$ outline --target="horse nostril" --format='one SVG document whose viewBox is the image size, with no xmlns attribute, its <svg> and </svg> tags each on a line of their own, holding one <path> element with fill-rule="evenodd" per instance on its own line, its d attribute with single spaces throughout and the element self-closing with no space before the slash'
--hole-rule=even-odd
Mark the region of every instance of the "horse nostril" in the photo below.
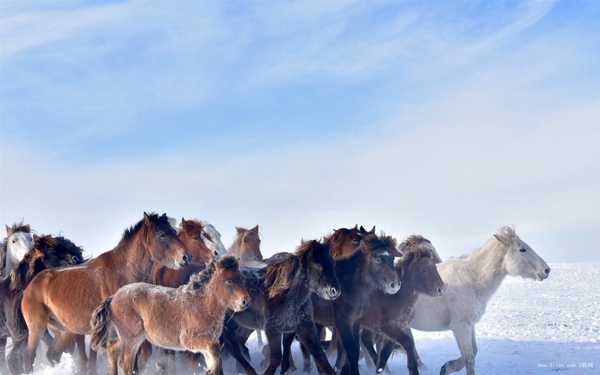
<svg viewBox="0 0 600 375">
<path fill-rule="evenodd" d="M 241 304 L 242 302 L 242 306 L 247 306 L 248 304 L 248 300 L 244 299 L 242 299 Z"/>
<path fill-rule="evenodd" d="M 390 285 L 391 289 L 396 289 L 396 283 L 394 282 L 393 281 Z"/>
<path fill-rule="evenodd" d="M 189 255 L 184 253 L 182 257 L 182 259 L 185 263 L 189 263 L 191 261 L 192 257 L 192 255 Z"/>
<path fill-rule="evenodd" d="M 218 251 L 214 251 L 213 254 L 215 257 L 218 257 L 219 254 Z"/>
<path fill-rule="evenodd" d="M 440 296 L 443 292 L 443 291 L 441 287 L 439 287 L 437 288 L 437 292 Z"/>
<path fill-rule="evenodd" d="M 543 271 L 547 274 L 551 273 L 550 272 L 550 268 L 547 268 Z"/>
<path fill-rule="evenodd" d="M 337 289 L 335 287 L 331 287 L 330 293 L 333 295 L 336 295 L 337 293 Z"/>
</svg>

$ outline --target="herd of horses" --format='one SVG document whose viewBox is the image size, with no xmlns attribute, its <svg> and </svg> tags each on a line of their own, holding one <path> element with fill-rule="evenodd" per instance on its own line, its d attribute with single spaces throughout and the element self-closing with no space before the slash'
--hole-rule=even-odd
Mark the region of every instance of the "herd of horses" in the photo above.
<svg viewBox="0 0 600 375">
<path fill-rule="evenodd" d="M 158 348 L 158 370 L 171 373 L 176 367 L 174 351 L 182 351 L 191 368 L 203 365 L 207 374 L 223 374 L 222 357 L 232 356 L 247 375 L 256 375 L 246 343 L 254 331 L 261 340 L 261 330 L 267 337 L 263 374 L 286 373 L 296 370 L 291 351 L 292 342 L 298 339 L 302 353 L 304 372 L 311 372 L 313 359 L 320 374 L 343 374 L 358 375 L 361 350 L 379 373 L 383 372 L 391 354 L 399 349 L 406 353 L 408 373 L 418 375 L 421 363 L 410 328 L 428 331 L 452 330 L 462 356 L 443 364 L 441 375 L 466 369 L 467 374 L 474 374 L 477 349 L 474 326 L 482 317 L 487 303 L 507 274 L 542 280 L 549 276 L 550 268 L 516 233 L 512 226 L 501 227 L 481 248 L 466 256 L 442 261 L 430 241 L 419 235 L 411 235 L 399 244 L 394 237 L 361 227 L 340 228 L 318 240 L 303 240 L 294 253 L 283 252 L 264 259 L 260 250 L 261 237 L 258 226 L 251 229 L 238 228 L 233 245 L 228 249 L 222 245 L 219 232 L 208 222 L 182 219 L 179 225 L 165 214 L 144 213 L 143 219 L 125 231 L 116 247 L 92 259 L 84 259 L 82 249 L 65 238 L 34 234 L 23 222 L 7 227 L 7 236 L 0 248 L 1 281 L 0 287 L 0 370 L 2 374 L 32 374 L 39 342 L 43 340 L 47 347 L 46 358 L 53 364 L 58 363 L 63 353 L 78 350 L 78 372 L 97 374 L 97 353 L 107 353 L 109 374 L 143 373 L 154 348 Z M 329 363 L 328 355 L 337 351 L 334 367 Z M 331 340 L 325 341 L 325 327 L 331 331 Z M 6 349 L 8 337 L 12 339 L 12 348 Z"/>
</svg>

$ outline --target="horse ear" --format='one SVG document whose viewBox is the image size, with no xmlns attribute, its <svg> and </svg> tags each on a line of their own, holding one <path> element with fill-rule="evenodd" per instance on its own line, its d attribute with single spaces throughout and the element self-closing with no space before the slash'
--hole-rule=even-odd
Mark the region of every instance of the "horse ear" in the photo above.
<svg viewBox="0 0 600 375">
<path fill-rule="evenodd" d="M 376 226 L 375 225 L 369 233 L 374 234 L 375 234 L 376 230 Z"/>
<path fill-rule="evenodd" d="M 357 224 L 351 229 L 358 230 L 358 224 Z"/>
<path fill-rule="evenodd" d="M 10 230 L 10 227 L 9 226 L 5 224 L 6 230 L 8 234 Z"/>
<path fill-rule="evenodd" d="M 239 235 L 243 234 L 244 230 L 243 228 L 239 227 L 235 226 L 237 227 L 235 227 L 238 235 Z"/>
<path fill-rule="evenodd" d="M 150 218 L 146 212 L 144 212 L 144 221 L 146 225 L 150 225 L 151 223 L 151 222 Z"/>
<path fill-rule="evenodd" d="M 393 246 L 389 249 L 391 249 L 391 253 L 396 257 L 402 257 L 403 255 L 403 254 L 397 247 Z"/>
<path fill-rule="evenodd" d="M 259 226 L 257 225 L 251 229 L 252 231 L 258 234 L 259 232 Z"/>
<path fill-rule="evenodd" d="M 510 242 L 509 239 L 501 235 L 495 234 L 494 235 L 494 236 L 498 241 L 507 246 L 511 243 Z"/>
</svg>

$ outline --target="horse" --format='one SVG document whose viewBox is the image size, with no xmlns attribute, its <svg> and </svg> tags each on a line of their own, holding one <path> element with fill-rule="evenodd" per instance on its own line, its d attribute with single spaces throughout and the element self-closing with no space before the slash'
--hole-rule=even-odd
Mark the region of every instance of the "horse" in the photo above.
<svg viewBox="0 0 600 375">
<path fill-rule="evenodd" d="M 320 298 L 316 294 L 312 296 L 315 322 L 322 325 L 335 327 L 339 335 L 338 352 L 346 355 L 346 361 L 342 367 L 342 374 L 359 375 L 358 366 L 360 346 L 359 342 L 360 321 L 369 307 L 369 295 L 378 288 L 388 294 L 396 294 L 401 286 L 400 279 L 394 267 L 394 255 L 392 251 L 396 252 L 396 240 L 389 236 L 367 233 L 361 238 L 359 250 L 348 256 L 336 258 L 335 263 L 335 271 L 339 278 L 342 291 L 340 298 L 334 301 L 327 301 Z M 287 335 L 286 340 L 288 350 L 294 337 Z"/>
<path fill-rule="evenodd" d="M 102 254 L 86 263 L 75 267 L 45 270 L 35 276 L 24 292 L 21 304 L 24 318 L 29 329 L 26 370 L 32 372 L 36 349 L 45 330 L 49 325 L 56 333 L 55 341 L 48 356 L 56 361 L 60 361 L 60 355 L 71 342 L 76 334 L 85 335 L 91 331 L 90 319 L 95 308 L 122 286 L 136 282 L 147 281 L 156 262 L 174 268 L 187 266 L 191 260 L 187 249 L 172 226 L 166 214 L 161 215 L 144 213 L 143 219 L 130 228 L 125 230 L 121 240 L 115 248 Z M 96 353 L 91 350 L 87 372 L 96 373 Z M 80 362 L 80 370 L 84 371 L 85 361 Z"/>
<path fill-rule="evenodd" d="M 30 225 L 25 225 L 22 220 L 20 223 L 15 223 L 11 228 L 6 224 L 7 237 L 0 244 L 0 280 L 8 277 L 13 267 L 17 265 L 32 248 L 32 239 Z"/>
<path fill-rule="evenodd" d="M 175 269 L 166 266 L 159 263 L 155 263 L 150 280 L 152 284 L 175 288 L 187 283 L 193 274 L 202 271 L 210 260 L 217 258 L 227 253 L 214 226 L 204 221 L 192 220 L 186 220 L 182 218 L 177 234 L 188 250 L 191 257 L 190 265 L 186 267 Z"/>
<path fill-rule="evenodd" d="M 192 258 L 189 266 L 177 269 L 173 269 L 165 266 L 159 263 L 155 263 L 149 283 L 151 284 L 175 288 L 187 284 L 192 275 L 205 269 L 208 262 L 221 256 L 227 253 L 220 239 L 220 235 L 213 225 L 205 221 L 191 220 L 186 220 L 182 218 L 177 234 L 188 250 Z M 152 353 L 152 347 L 146 341 L 141 347 L 138 362 L 139 367 L 143 368 Z M 161 348 L 159 352 L 164 362 L 164 354 L 170 355 L 169 360 L 174 359 L 175 352 L 171 351 L 166 351 Z"/>
<path fill-rule="evenodd" d="M 176 289 L 144 283 L 134 283 L 123 287 L 113 296 L 109 297 L 94 311 L 91 323 L 93 327 L 89 346 L 98 351 L 107 349 L 110 326 L 115 328 L 119 337 L 111 342 L 109 352 L 111 368 L 111 374 L 117 374 L 116 365 L 117 358 L 122 371 L 125 375 L 133 375 L 135 358 L 138 348 L 145 339 L 158 346 L 178 350 L 185 350 L 204 354 L 207 366 L 206 374 L 223 375 L 223 370 L 220 357 L 219 337 L 223 328 L 225 314 L 228 309 L 237 312 L 245 310 L 250 304 L 250 297 L 244 287 L 237 259 L 231 255 L 226 255 L 218 260 L 211 262 L 205 270 L 192 276 L 187 284 Z"/>
<path fill-rule="evenodd" d="M 257 265 L 262 266 L 263 256 L 260 250 L 261 238 L 260 240 L 259 226 L 257 225 L 249 230 L 241 227 L 236 227 L 236 236 L 232 244 L 228 249 L 228 253 L 233 254 L 237 256 L 242 266 L 250 266 Z"/>
<path fill-rule="evenodd" d="M 451 258 L 437 265 L 438 271 L 446 284 L 446 290 L 443 296 L 435 298 L 423 295 L 419 296 L 414 306 L 415 317 L 410 324 L 410 328 L 426 331 L 435 331 L 452 330 L 462 355 L 458 358 L 447 362 L 442 366 L 440 374 L 447 374 L 459 371 L 465 367 L 468 375 L 475 375 L 475 360 L 477 349 L 474 326 L 482 317 L 488 302 L 507 275 L 524 277 L 541 281 L 549 277 L 550 269 L 545 261 L 527 244 L 518 237 L 513 226 L 508 225 L 500 228 L 496 234 L 479 249 L 461 258 Z"/>
<path fill-rule="evenodd" d="M 41 236 L 33 234 L 32 248 L 16 266 L 12 269 L 10 277 L 0 282 L 0 330 L 0 334 L 3 343 L 6 343 L 6 338 L 11 336 L 13 343 L 12 349 L 8 356 L 8 368 L 11 374 L 19 375 L 25 372 L 23 357 L 27 344 L 28 329 L 23 319 L 21 308 L 21 302 L 22 292 L 36 274 L 45 269 L 75 265 L 84 262 L 82 249 L 64 237 L 53 237 L 49 235 Z M 0 353 L 0 369 L 5 368 L 4 361 L 4 344 Z M 49 347 L 52 342 L 52 337 L 48 333 L 43 337 Z"/>
<path fill-rule="evenodd" d="M 363 332 L 361 336 L 364 346 L 376 365 L 377 372 L 382 373 L 387 361 L 396 343 L 401 344 L 407 354 L 407 365 L 410 375 L 418 375 L 418 364 L 414 350 L 414 340 L 405 331 L 414 315 L 413 307 L 420 292 L 433 297 L 441 296 L 444 292 L 445 285 L 437 271 L 435 257 L 428 245 L 429 241 L 420 236 L 412 236 L 401 243 L 400 248 L 405 255 L 396 260 L 395 267 L 402 284 L 400 291 L 394 295 L 386 294 L 379 290 L 371 293 L 369 308 L 361 321 Z M 388 338 L 379 356 L 373 349 L 372 333 L 383 334 Z"/>
<path fill-rule="evenodd" d="M 273 375 L 280 364 L 288 359 L 281 356 L 282 334 L 288 332 L 295 334 L 315 358 L 318 367 L 327 375 L 335 374 L 320 344 L 313 318 L 313 310 L 311 295 L 315 293 L 325 300 L 334 300 L 340 296 L 340 285 L 335 272 L 334 261 L 330 254 L 330 247 L 316 240 L 302 242 L 294 253 L 278 253 L 266 260 L 267 266 L 263 268 L 241 267 L 245 286 L 252 298 L 253 304 L 246 311 L 231 315 L 224 328 L 222 336 L 227 349 L 249 375 L 257 374 L 244 355 L 235 335 L 238 325 L 249 329 L 265 331 L 270 351 L 270 362 L 262 375 Z"/>
</svg>

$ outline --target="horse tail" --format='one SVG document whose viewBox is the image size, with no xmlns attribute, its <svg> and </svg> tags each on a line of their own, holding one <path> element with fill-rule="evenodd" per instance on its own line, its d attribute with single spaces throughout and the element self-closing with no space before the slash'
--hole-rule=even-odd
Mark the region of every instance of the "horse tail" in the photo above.
<svg viewBox="0 0 600 375">
<path fill-rule="evenodd" d="M 106 350 L 108 344 L 109 332 L 111 323 L 110 306 L 114 296 L 110 296 L 101 303 L 93 312 L 91 323 L 92 329 L 90 337 L 90 348 L 95 350 L 101 354 Z"/>
<path fill-rule="evenodd" d="M 10 304 L 12 316 L 7 317 L 7 324 L 10 330 L 13 337 L 12 338 L 13 343 L 21 342 L 22 341 L 26 342 L 28 338 L 29 330 L 23 315 L 21 307 L 21 303 L 23 298 L 23 292 L 21 291 L 15 295 L 15 297 Z"/>
</svg>

